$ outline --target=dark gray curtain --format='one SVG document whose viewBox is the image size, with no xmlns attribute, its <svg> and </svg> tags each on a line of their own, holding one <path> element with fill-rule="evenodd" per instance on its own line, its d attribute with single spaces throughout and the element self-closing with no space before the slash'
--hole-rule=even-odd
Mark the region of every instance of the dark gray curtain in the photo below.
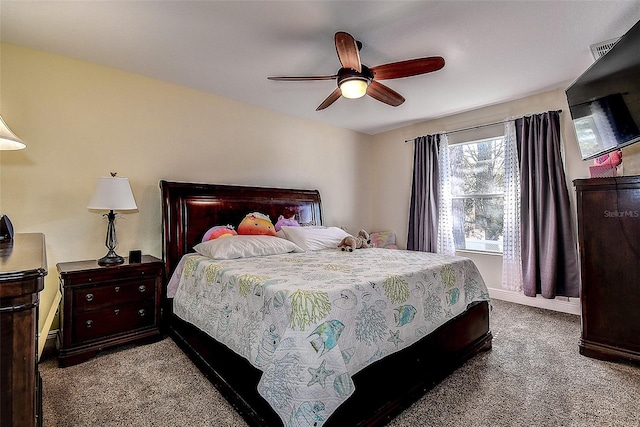
<svg viewBox="0 0 640 427">
<path fill-rule="evenodd" d="M 552 298 L 556 296 L 579 297 L 579 277 L 577 247 L 573 230 L 569 196 L 562 161 L 560 147 L 560 123 L 558 110 L 545 113 L 520 118 L 515 121 L 516 133 L 521 179 L 521 211 L 523 290 L 525 295 L 534 297 L 539 294 L 546 298 Z"/>
<path fill-rule="evenodd" d="M 413 177 L 407 245 L 407 249 L 412 250 L 430 252 L 437 252 L 438 227 L 438 205 L 439 195 L 438 190 L 439 178 L 439 157 L 440 135 L 429 135 L 416 138 L 414 142 L 414 154 Z"/>
</svg>

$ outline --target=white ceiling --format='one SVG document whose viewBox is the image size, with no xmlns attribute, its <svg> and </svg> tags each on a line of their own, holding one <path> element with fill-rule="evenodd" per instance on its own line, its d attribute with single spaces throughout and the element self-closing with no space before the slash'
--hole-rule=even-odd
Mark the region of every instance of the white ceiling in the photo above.
<svg viewBox="0 0 640 427">
<path fill-rule="evenodd" d="M 622 35 L 640 19 L 640 1 L 274 1 L 54 1 L 0 0 L 0 36 L 3 41 L 84 60 L 174 83 L 285 113 L 371 134 L 561 87 L 565 87 L 593 63 L 589 45 Z M 326 75 L 336 73 L 340 66 L 333 42 L 334 32 L 347 31 L 364 44 L 361 54 L 362 62 L 369 66 L 433 55 L 444 56 L 447 65 L 441 70 L 430 74 L 382 82 L 404 96 L 407 101 L 399 107 L 391 107 L 367 97 L 355 100 L 340 99 L 324 111 L 314 111 L 335 87 L 335 81 L 277 82 L 266 80 L 271 75 Z"/>
</svg>

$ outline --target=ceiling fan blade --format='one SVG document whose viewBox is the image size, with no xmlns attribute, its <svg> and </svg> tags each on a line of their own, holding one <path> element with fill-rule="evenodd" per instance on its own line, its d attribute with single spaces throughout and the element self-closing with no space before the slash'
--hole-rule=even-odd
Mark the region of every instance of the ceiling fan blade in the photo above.
<svg viewBox="0 0 640 427">
<path fill-rule="evenodd" d="M 270 80 L 279 81 L 302 81 L 325 80 L 333 80 L 338 78 L 337 73 L 336 75 L 316 76 L 276 76 L 266 77 Z"/>
<path fill-rule="evenodd" d="M 404 103 L 405 99 L 404 97 L 390 88 L 374 80 L 370 82 L 366 94 L 377 100 L 392 106 L 396 107 Z"/>
<path fill-rule="evenodd" d="M 326 108 L 336 101 L 341 95 L 341 91 L 339 87 L 338 87 L 317 107 L 316 111 L 318 111 L 322 110 Z"/>
<path fill-rule="evenodd" d="M 352 69 L 358 72 L 361 72 L 361 62 L 357 43 L 351 35 L 345 32 L 337 32 L 334 37 L 337 54 L 343 68 Z"/>
<path fill-rule="evenodd" d="M 438 56 L 423 58 L 396 62 L 370 68 L 375 78 L 379 80 L 394 79 L 418 75 L 431 72 L 436 71 L 444 67 L 445 62 L 443 57 Z"/>
</svg>

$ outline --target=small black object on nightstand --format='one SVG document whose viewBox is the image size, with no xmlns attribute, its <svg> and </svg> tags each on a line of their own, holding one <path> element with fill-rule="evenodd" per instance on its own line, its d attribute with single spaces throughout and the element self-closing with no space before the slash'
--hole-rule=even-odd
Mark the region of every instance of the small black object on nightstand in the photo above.
<svg viewBox="0 0 640 427">
<path fill-rule="evenodd" d="M 141 261 L 142 255 L 141 250 L 133 250 L 129 252 L 129 263 L 140 263 Z"/>
</svg>

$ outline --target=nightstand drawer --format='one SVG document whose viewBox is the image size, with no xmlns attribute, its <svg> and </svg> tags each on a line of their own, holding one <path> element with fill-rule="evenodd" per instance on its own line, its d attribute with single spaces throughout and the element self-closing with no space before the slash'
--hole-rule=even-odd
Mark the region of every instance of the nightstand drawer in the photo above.
<svg viewBox="0 0 640 427">
<path fill-rule="evenodd" d="M 77 344 L 81 342 L 98 338 L 103 339 L 108 336 L 130 331 L 149 326 L 154 325 L 155 317 L 155 304 L 153 299 L 138 303 L 132 303 L 120 305 L 98 310 L 77 314 L 73 327 L 72 336 L 72 341 Z"/>
<path fill-rule="evenodd" d="M 139 301 L 149 298 L 153 299 L 156 289 L 156 282 L 153 277 L 149 278 L 145 277 L 139 280 L 129 281 L 115 281 L 104 285 L 81 288 L 73 291 L 73 301 L 74 311 L 77 313 L 88 311 L 97 310 L 111 306 L 128 302 Z"/>
</svg>

